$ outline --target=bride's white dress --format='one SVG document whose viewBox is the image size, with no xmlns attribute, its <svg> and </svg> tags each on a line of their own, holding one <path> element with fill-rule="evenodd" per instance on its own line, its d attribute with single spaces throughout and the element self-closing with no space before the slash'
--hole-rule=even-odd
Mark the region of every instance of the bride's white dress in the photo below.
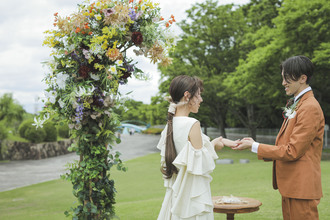
<svg viewBox="0 0 330 220">
<path fill-rule="evenodd" d="M 214 160 L 218 158 L 213 146 L 207 136 L 202 133 L 203 147 L 200 149 L 195 149 L 188 139 L 188 136 L 191 128 L 197 120 L 189 117 L 173 117 L 173 135 L 177 156 L 173 163 L 178 169 L 178 174 L 174 174 L 170 179 L 164 179 L 164 185 L 166 188 L 166 193 L 158 218 L 158 220 L 213 220 L 213 205 L 211 196 L 210 183 L 212 179 L 210 173 L 214 170 L 215 166 Z M 165 144 L 167 132 L 167 125 L 161 135 L 157 148 L 161 150 L 161 165 L 165 165 Z"/>
</svg>

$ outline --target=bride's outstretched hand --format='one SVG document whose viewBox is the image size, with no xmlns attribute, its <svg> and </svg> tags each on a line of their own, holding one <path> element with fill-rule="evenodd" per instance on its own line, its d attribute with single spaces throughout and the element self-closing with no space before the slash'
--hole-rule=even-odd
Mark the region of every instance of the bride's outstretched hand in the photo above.
<svg viewBox="0 0 330 220">
<path fill-rule="evenodd" d="M 223 139 L 222 136 L 219 137 L 212 140 L 212 144 L 213 144 L 216 151 L 217 151 L 221 150 L 224 146 L 222 140 Z"/>
<path fill-rule="evenodd" d="M 240 143 L 239 140 L 234 141 L 229 139 L 223 138 L 222 137 L 222 141 L 223 145 L 231 148 L 237 147 L 239 144 Z"/>
<path fill-rule="evenodd" d="M 238 142 L 238 146 L 234 147 L 231 148 L 234 150 L 238 150 L 251 149 L 252 145 L 254 141 L 252 138 L 248 137 L 247 137 L 245 138 L 244 138 Z"/>
</svg>

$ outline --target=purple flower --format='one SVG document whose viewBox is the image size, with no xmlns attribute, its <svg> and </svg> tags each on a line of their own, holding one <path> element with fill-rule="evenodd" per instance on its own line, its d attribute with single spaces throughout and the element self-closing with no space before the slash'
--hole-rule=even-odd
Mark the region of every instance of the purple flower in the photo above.
<svg viewBox="0 0 330 220">
<path fill-rule="evenodd" d="M 76 112 L 75 116 L 76 115 L 75 119 L 77 123 L 80 123 L 81 119 L 82 121 L 83 115 L 83 108 L 84 110 L 83 104 L 78 104 L 78 106 L 76 108 Z"/>
<path fill-rule="evenodd" d="M 131 8 L 129 14 L 129 15 L 131 19 L 131 20 L 135 21 L 137 18 L 137 16 L 134 9 Z"/>
</svg>

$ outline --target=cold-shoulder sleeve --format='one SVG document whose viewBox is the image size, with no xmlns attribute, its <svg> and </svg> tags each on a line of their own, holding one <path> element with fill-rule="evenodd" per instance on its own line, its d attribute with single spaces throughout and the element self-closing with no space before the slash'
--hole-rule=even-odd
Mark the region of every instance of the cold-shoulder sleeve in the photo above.
<svg viewBox="0 0 330 220">
<path fill-rule="evenodd" d="M 187 172 L 188 172 L 195 175 L 204 175 L 212 172 L 215 167 L 215 165 L 214 160 L 218 158 L 217 154 L 215 153 L 214 148 L 210 142 L 207 136 L 203 135 L 202 134 L 203 142 L 203 147 L 199 149 L 195 149 L 189 141 L 188 140 L 187 144 L 177 156 L 173 163 L 178 169 L 180 169 L 185 166 L 187 167 Z"/>
<path fill-rule="evenodd" d="M 188 133 L 184 135 L 180 136 L 183 144 L 173 163 L 178 169 L 178 173 L 173 175 L 170 179 L 164 178 L 164 185 L 166 188 L 166 193 L 158 219 L 169 219 L 164 216 L 174 216 L 179 219 L 191 218 L 194 216 L 198 216 L 202 214 L 208 213 L 213 217 L 213 206 L 210 185 L 212 178 L 209 174 L 215 169 L 215 164 L 214 160 L 218 158 L 213 145 L 208 137 L 201 132 L 203 146 L 199 149 L 194 148 L 188 139 Z M 162 133 L 157 147 L 161 152 L 161 165 L 165 167 L 165 156 L 167 128 L 165 128 Z M 195 120 L 185 120 L 189 122 L 185 124 L 186 128 L 189 128 L 188 123 L 192 126 Z"/>
<path fill-rule="evenodd" d="M 212 179 L 210 173 L 214 170 L 215 166 L 214 159 L 218 158 L 207 136 L 202 135 L 203 141 L 203 147 L 200 149 L 195 149 L 188 140 L 187 144 L 177 156 L 173 163 L 179 170 L 176 180 L 172 186 L 173 193 L 176 198 L 173 206 L 172 207 L 172 213 L 182 218 L 188 218 L 204 212 L 213 212 L 213 205 L 211 199 L 210 201 L 211 196 L 210 183 Z"/>
</svg>

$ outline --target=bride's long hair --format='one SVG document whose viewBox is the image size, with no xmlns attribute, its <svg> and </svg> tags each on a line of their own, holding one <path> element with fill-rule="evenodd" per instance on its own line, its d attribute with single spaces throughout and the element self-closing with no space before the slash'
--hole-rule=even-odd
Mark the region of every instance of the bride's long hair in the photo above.
<svg viewBox="0 0 330 220">
<path fill-rule="evenodd" d="M 202 93 L 203 89 L 203 84 L 202 80 L 197 77 L 193 77 L 185 75 L 181 75 L 174 78 L 171 83 L 169 89 L 169 93 L 171 97 L 170 101 L 176 104 L 180 102 L 181 99 L 184 95 L 185 91 L 188 91 L 190 94 L 190 98 L 194 97 L 199 88 Z M 177 174 L 178 172 L 177 168 L 173 165 L 173 161 L 174 161 L 177 155 L 173 138 L 173 120 L 174 114 L 169 112 L 168 111 L 167 126 L 166 148 L 165 151 L 165 164 L 160 168 L 163 174 L 167 179 L 171 178 L 174 173 Z"/>
</svg>

